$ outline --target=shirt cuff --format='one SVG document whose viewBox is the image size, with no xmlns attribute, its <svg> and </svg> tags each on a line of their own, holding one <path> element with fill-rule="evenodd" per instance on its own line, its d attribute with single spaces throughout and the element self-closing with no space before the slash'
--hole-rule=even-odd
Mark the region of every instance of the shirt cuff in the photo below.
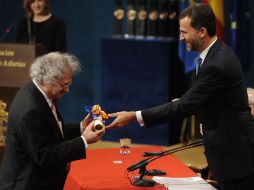
<svg viewBox="0 0 254 190">
<path fill-rule="evenodd" d="M 85 138 L 81 135 L 82 140 L 83 139 L 85 146 L 85 148 L 88 148 L 88 144 Z"/>
<path fill-rule="evenodd" d="M 143 127 L 145 125 L 142 117 L 141 111 L 136 111 L 136 117 L 138 122 L 141 127 Z"/>
</svg>

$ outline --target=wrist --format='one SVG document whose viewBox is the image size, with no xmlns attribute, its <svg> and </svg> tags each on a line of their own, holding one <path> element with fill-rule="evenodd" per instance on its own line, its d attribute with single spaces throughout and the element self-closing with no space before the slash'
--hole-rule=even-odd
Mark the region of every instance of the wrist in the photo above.
<svg viewBox="0 0 254 190">
<path fill-rule="evenodd" d="M 134 122 L 136 122 L 137 121 L 136 112 L 134 111 L 130 111 L 130 120 Z"/>
</svg>

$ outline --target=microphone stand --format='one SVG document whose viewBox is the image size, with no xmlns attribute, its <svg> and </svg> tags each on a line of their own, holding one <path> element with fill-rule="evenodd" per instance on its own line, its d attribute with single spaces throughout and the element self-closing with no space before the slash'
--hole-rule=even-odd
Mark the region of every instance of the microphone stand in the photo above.
<svg viewBox="0 0 254 190">
<path fill-rule="evenodd" d="M 16 18 L 11 24 L 12 25 L 8 25 L 10 26 L 6 28 L 4 33 L 3 34 L 0 39 L 0 42 L 4 42 L 3 41 L 7 35 L 8 34 L 10 33 L 14 25 L 16 24 L 17 20 Z"/>
<path fill-rule="evenodd" d="M 146 187 L 154 186 L 156 182 L 150 179 L 143 178 L 147 172 L 146 167 L 149 163 L 155 160 L 173 153 L 191 148 L 192 148 L 203 145 L 203 140 L 201 140 L 190 144 L 189 144 L 176 148 L 160 152 L 161 153 L 156 153 L 153 155 L 134 164 L 127 168 L 128 173 L 129 172 L 139 169 L 139 174 L 140 174 L 139 178 L 135 179 L 135 180 L 132 185 Z"/>
<path fill-rule="evenodd" d="M 143 177 L 145 176 L 147 169 L 146 171 L 146 167 L 148 163 L 144 164 L 139 168 L 139 174 L 140 174 L 139 178 L 135 179 L 135 182 L 134 180 L 133 185 L 137 186 L 148 187 L 154 186 L 156 182 L 154 180 L 146 178 Z"/>
</svg>

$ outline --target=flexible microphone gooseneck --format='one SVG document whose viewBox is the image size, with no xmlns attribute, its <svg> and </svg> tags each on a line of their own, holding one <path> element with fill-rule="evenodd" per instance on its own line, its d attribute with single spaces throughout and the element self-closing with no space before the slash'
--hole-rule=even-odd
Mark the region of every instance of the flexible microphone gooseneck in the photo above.
<svg viewBox="0 0 254 190">
<path fill-rule="evenodd" d="M 185 145 L 172 149 L 164 151 L 158 152 L 152 152 L 154 153 L 149 152 L 145 152 L 144 155 L 145 156 L 149 155 L 149 157 L 138 162 L 128 167 L 127 170 L 130 172 L 135 170 L 142 166 L 143 164 L 147 164 L 154 160 L 155 160 L 163 156 L 177 152 L 183 150 L 203 145 L 203 140 L 201 140 L 199 141 Z M 156 156 L 158 157 L 155 157 Z"/>
<path fill-rule="evenodd" d="M 135 171 L 133 170 L 139 169 L 139 171 L 140 177 L 133 182 L 133 185 L 146 187 L 153 186 L 155 185 L 155 181 L 154 181 L 150 179 L 143 179 L 146 173 L 147 175 L 146 167 L 149 163 L 162 157 L 166 156 L 170 154 L 176 153 L 176 152 L 203 145 L 203 140 L 202 140 L 192 143 L 179 147 L 172 149 L 160 152 L 158 152 L 148 153 L 149 157 L 138 162 L 130 166 L 126 169 L 128 172 Z"/>
<path fill-rule="evenodd" d="M 5 30 L 3 34 L 0 39 L 0 42 L 3 42 L 6 37 L 12 30 L 12 29 L 15 25 L 18 19 L 15 19 Z"/>
</svg>

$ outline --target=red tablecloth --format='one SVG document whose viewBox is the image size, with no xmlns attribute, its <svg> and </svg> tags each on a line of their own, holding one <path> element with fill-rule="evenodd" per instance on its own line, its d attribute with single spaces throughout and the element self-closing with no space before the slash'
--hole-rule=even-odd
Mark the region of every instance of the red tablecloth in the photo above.
<svg viewBox="0 0 254 190">
<path fill-rule="evenodd" d="M 138 187 L 131 185 L 129 180 L 126 177 L 125 172 L 126 168 L 144 158 L 141 154 L 145 151 L 160 151 L 163 149 L 161 147 L 151 146 L 145 147 L 131 147 L 131 154 L 127 155 L 120 155 L 119 148 L 105 149 L 87 150 L 87 159 L 76 161 L 71 163 L 71 169 L 68 175 L 65 185 L 64 190 L 114 190 L 137 189 L 145 189 L 150 190 L 155 188 L 153 187 Z M 147 170 L 152 169 L 158 169 L 166 171 L 167 175 L 165 176 L 174 177 L 192 177 L 197 175 L 173 156 L 169 155 L 158 159 L 148 164 Z M 122 163 L 115 163 L 112 161 L 122 161 Z M 138 173 L 137 169 L 134 173 Z M 128 176 L 131 176 L 136 174 L 132 174 Z"/>
</svg>

